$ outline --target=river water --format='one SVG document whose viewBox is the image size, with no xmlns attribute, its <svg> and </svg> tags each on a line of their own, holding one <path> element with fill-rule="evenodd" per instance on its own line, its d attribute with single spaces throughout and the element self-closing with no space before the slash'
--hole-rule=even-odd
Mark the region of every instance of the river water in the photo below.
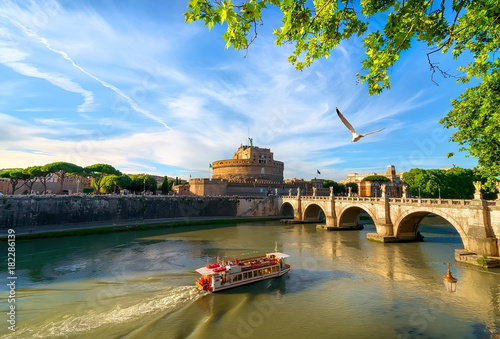
<svg viewBox="0 0 500 339">
<path fill-rule="evenodd" d="M 366 233 L 376 231 L 369 223 L 363 231 L 329 232 L 316 229 L 314 224 L 284 224 L 268 222 L 213 226 L 195 226 L 149 231 L 101 234 L 85 236 L 17 241 L 16 246 L 16 333 L 11 332 L 6 321 L 9 304 L 2 296 L 0 331 L 1 337 L 30 338 L 318 338 L 500 338 L 500 269 L 484 271 L 468 266 L 452 267 L 452 274 L 458 278 L 457 293 L 446 292 L 442 280 L 447 268 L 442 262 L 454 262 L 454 249 L 463 247 L 458 233 L 440 218 L 427 218 L 419 228 L 426 241 L 421 243 L 385 244 L 366 241 Z M 276 240 L 279 250 L 290 255 L 288 262 L 293 268 L 288 275 L 213 294 L 200 291 L 194 286 L 195 269 L 205 265 L 210 258 L 221 256 L 244 258 L 274 250 Z M 0 277 L 7 277 L 6 264 L 1 269 Z M 2 254 L 7 252 L 5 241 L 1 245 Z"/>
</svg>

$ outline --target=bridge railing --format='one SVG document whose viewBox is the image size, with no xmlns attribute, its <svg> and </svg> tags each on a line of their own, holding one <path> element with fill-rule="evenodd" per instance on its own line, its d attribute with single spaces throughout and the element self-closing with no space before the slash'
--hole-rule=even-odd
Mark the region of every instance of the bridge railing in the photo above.
<svg viewBox="0 0 500 339">
<path fill-rule="evenodd" d="M 465 206 L 470 205 L 472 200 L 460 199 L 435 199 L 427 198 L 423 199 L 413 198 L 390 198 L 389 201 L 390 203 L 401 204 L 420 204 L 443 205 L 458 205 Z"/>
<path fill-rule="evenodd" d="M 388 202 L 394 204 L 414 204 L 419 205 L 424 204 L 435 205 L 458 206 L 466 206 L 470 205 L 475 200 L 461 199 L 445 199 L 423 198 L 387 198 Z M 335 196 L 334 199 L 338 201 L 365 202 L 380 202 L 384 199 L 380 197 L 355 197 Z M 314 200 L 329 200 L 332 198 L 329 196 L 301 196 L 301 199 Z M 488 200 L 486 203 L 487 206 L 500 206 L 500 200 Z M 296 196 L 283 195 L 282 198 L 289 198 L 296 199 Z"/>
</svg>

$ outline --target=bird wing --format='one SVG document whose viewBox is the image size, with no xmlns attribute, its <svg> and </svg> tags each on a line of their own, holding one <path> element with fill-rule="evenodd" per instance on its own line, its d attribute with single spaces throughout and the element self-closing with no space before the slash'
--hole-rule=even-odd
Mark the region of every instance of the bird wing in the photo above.
<svg viewBox="0 0 500 339">
<path fill-rule="evenodd" d="M 379 132 L 385 129 L 386 128 L 382 128 L 382 129 L 374 131 L 373 131 L 362 135 L 364 136 L 375 133 Z"/>
<path fill-rule="evenodd" d="M 352 126 L 346 119 L 339 110 L 340 109 L 336 108 L 336 111 L 339 117 L 344 124 L 351 132 L 351 133 L 355 134 L 356 132 L 354 128 Z"/>
</svg>

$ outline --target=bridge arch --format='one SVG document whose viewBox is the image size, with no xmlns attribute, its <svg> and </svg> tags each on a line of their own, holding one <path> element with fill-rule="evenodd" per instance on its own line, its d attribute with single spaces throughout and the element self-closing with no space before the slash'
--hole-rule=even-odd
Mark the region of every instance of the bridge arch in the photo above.
<svg viewBox="0 0 500 339">
<path fill-rule="evenodd" d="M 376 225 L 376 219 L 372 212 L 365 208 L 356 205 L 352 205 L 344 208 L 339 212 L 338 217 L 338 223 L 339 227 L 355 227 L 359 225 L 359 218 L 361 213 L 364 212 L 368 214 Z"/>
<path fill-rule="evenodd" d="M 294 209 L 293 205 L 288 202 L 284 202 L 281 206 L 280 211 L 280 215 L 289 217 L 293 217 L 294 215 Z"/>
<path fill-rule="evenodd" d="M 325 212 L 322 207 L 321 207 L 317 204 L 312 203 L 310 204 L 309 204 L 305 207 L 303 216 L 303 220 L 307 220 L 311 221 L 315 220 L 320 221 L 324 220 L 326 216 Z"/>
<path fill-rule="evenodd" d="M 459 234 L 463 244 L 466 245 L 467 243 L 466 233 L 461 226 L 455 219 L 453 216 L 447 214 L 442 211 L 435 211 L 428 209 L 412 209 L 394 221 L 395 235 L 398 239 L 406 240 L 404 239 L 413 240 L 417 238 L 417 232 L 421 222 L 424 218 L 430 214 L 434 214 L 442 218 L 451 224 Z"/>
</svg>

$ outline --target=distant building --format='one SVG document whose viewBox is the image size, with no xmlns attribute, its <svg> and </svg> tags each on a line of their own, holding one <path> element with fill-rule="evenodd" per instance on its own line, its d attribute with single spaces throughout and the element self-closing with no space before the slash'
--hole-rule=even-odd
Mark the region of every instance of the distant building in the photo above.
<svg viewBox="0 0 500 339">
<path fill-rule="evenodd" d="M 0 192 L 4 194 L 10 194 L 10 187 L 9 183 L 10 183 L 9 179 L 4 178 L 0 178 Z"/>
<path fill-rule="evenodd" d="M 82 192 L 83 188 L 91 186 L 92 177 L 76 176 L 67 176 L 64 177 L 63 188 L 63 193 L 75 193 Z M 16 187 L 15 195 L 31 195 L 42 194 L 44 191 L 44 184 L 38 180 L 34 182 L 30 191 L 28 186 L 24 185 L 24 180 L 19 180 L 19 181 Z M 47 175 L 46 184 L 47 191 L 44 193 L 51 194 L 59 194 L 61 187 L 59 177 L 55 174 L 51 173 Z M 9 179 L 0 179 L 0 191 L 4 194 L 11 194 L 11 188 Z"/>
<path fill-rule="evenodd" d="M 173 191 L 175 195 L 192 195 L 190 191 L 190 186 L 187 184 L 181 184 L 179 185 L 173 185 L 172 190 Z"/>
<path fill-rule="evenodd" d="M 341 184 L 354 183 L 358 184 L 358 195 L 362 197 L 382 197 L 382 190 L 381 185 L 385 185 L 386 195 L 388 197 L 402 197 L 402 189 L 405 184 L 401 178 L 404 172 L 395 172 L 395 165 L 388 165 L 386 173 L 363 173 L 365 174 L 352 173 L 348 174 L 348 178 L 340 181 Z M 390 180 L 387 182 L 379 182 L 363 181 L 363 179 L 369 176 L 373 176 L 375 175 L 384 176 Z"/>
</svg>

